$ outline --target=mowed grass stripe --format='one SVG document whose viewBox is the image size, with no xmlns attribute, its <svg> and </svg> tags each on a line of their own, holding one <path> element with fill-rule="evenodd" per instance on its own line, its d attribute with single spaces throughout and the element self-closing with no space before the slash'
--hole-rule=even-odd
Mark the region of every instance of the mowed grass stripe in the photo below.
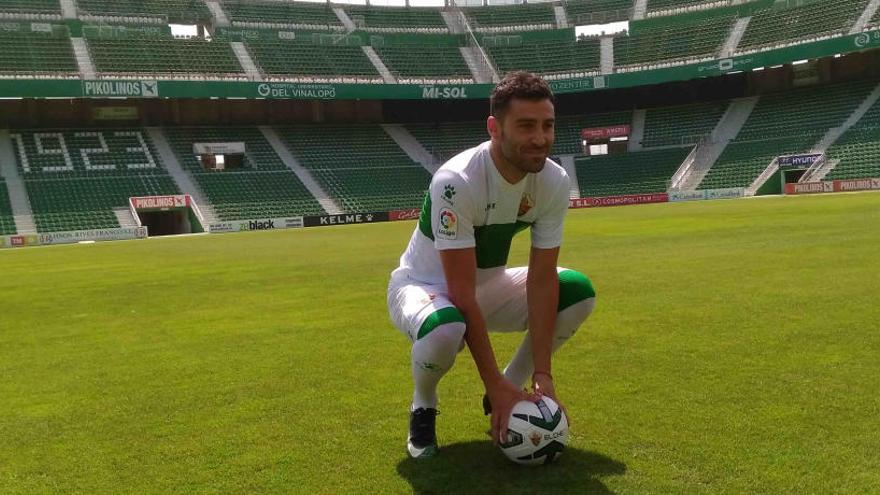
<svg viewBox="0 0 880 495">
<path fill-rule="evenodd" d="M 557 465 L 528 470 L 510 464 L 488 442 L 480 409 L 481 385 L 466 350 L 441 386 L 440 456 L 429 464 L 407 461 L 404 446 L 410 387 L 407 340 L 391 327 L 385 307 L 385 284 L 415 225 L 411 222 L 0 251 L 0 492 L 179 493 L 410 493 L 532 493 L 536 489 L 566 493 L 868 493 L 880 490 L 877 419 L 880 408 L 880 353 L 877 255 L 880 244 L 880 194 L 862 194 L 654 205 L 570 211 L 560 264 L 588 273 L 599 291 L 597 312 L 553 361 L 559 391 L 572 416 L 574 440 Z M 519 335 L 492 336 L 502 365 L 518 345 Z M 511 265 L 527 262 L 527 233 L 516 240 Z"/>
</svg>

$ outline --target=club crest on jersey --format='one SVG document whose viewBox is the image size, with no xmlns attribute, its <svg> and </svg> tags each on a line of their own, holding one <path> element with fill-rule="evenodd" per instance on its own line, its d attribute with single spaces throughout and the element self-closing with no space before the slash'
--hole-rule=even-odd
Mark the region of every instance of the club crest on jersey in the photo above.
<svg viewBox="0 0 880 495">
<path fill-rule="evenodd" d="M 442 238 L 449 240 L 454 240 L 457 236 L 457 216 L 454 211 L 448 208 L 441 208 L 439 215 L 439 223 L 437 231 L 437 235 Z"/>
<path fill-rule="evenodd" d="M 528 193 L 524 193 L 522 196 L 518 211 L 518 216 L 522 216 L 529 212 L 534 205 L 531 195 Z"/>
</svg>

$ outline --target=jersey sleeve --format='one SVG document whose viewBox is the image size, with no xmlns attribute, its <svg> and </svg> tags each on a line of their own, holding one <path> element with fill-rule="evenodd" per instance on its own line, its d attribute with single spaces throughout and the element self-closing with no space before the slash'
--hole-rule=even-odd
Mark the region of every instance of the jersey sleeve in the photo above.
<svg viewBox="0 0 880 495">
<path fill-rule="evenodd" d="M 431 182 L 429 194 L 431 205 L 430 227 L 435 248 L 439 250 L 475 247 L 473 201 L 470 191 L 466 182 L 459 174 L 445 170 L 439 170 Z"/>
<path fill-rule="evenodd" d="M 564 219 L 569 207 L 570 181 L 567 174 L 562 176 L 555 190 L 549 198 L 549 203 L 535 221 L 531 229 L 531 239 L 532 247 L 543 249 L 552 249 L 560 246 L 562 242 Z"/>
</svg>

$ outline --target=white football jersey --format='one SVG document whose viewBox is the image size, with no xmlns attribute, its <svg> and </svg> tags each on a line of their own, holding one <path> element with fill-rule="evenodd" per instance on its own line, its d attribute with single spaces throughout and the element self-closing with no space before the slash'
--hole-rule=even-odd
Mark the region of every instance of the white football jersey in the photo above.
<svg viewBox="0 0 880 495">
<path fill-rule="evenodd" d="M 395 272 L 394 276 L 405 275 L 415 281 L 432 284 L 445 285 L 445 278 L 438 250 L 473 247 L 476 251 L 478 284 L 505 270 L 513 235 L 527 228 L 531 228 L 531 246 L 538 248 L 549 249 L 561 246 L 564 218 L 569 206 L 570 184 L 569 177 L 561 166 L 548 159 L 541 172 L 528 174 L 516 184 L 510 184 L 499 173 L 490 155 L 490 140 L 450 158 L 434 175 L 416 228 Z"/>
</svg>

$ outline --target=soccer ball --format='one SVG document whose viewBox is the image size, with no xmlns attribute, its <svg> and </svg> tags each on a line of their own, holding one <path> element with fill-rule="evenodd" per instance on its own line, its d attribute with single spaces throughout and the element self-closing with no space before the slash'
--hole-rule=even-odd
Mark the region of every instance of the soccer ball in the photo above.
<svg viewBox="0 0 880 495">
<path fill-rule="evenodd" d="M 518 464 L 529 465 L 547 464 L 553 461 L 561 452 L 569 440 L 569 431 L 567 419 L 562 409 L 550 397 L 542 397 L 537 403 L 528 401 L 520 401 L 513 407 L 509 421 L 506 441 L 500 445 L 502 451 L 509 459 Z"/>
</svg>

